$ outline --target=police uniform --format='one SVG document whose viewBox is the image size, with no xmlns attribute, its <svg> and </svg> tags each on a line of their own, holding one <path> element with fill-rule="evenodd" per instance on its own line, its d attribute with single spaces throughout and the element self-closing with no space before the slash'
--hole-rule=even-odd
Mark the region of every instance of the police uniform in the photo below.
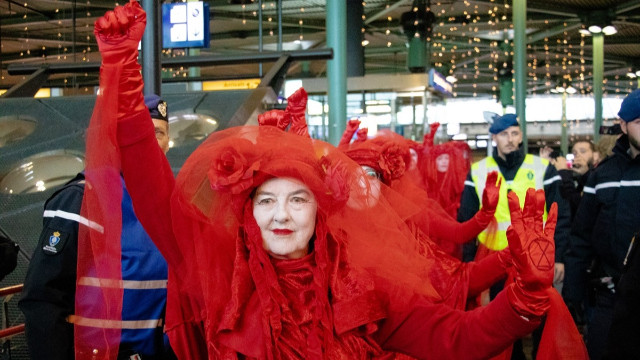
<svg viewBox="0 0 640 360">
<path fill-rule="evenodd" d="M 80 173 L 50 198 L 45 204 L 42 233 L 30 263 L 19 306 L 25 315 L 27 342 L 32 359 L 74 359 L 74 324 L 88 331 L 114 327 L 114 323 L 105 319 L 82 317 L 74 314 L 76 301 L 85 309 L 98 309 L 104 305 L 93 299 L 85 298 L 75 299 L 76 285 L 96 289 L 106 282 L 96 276 L 87 276 L 77 279 L 78 244 L 79 224 L 90 225 L 90 221 L 80 216 L 85 184 L 84 174 Z M 121 207 L 122 214 L 121 231 L 121 264 L 123 293 L 121 331 L 118 359 L 175 359 L 163 331 L 167 292 L 167 263 L 151 240 L 134 213 L 131 199 L 121 179 L 123 188 Z M 166 103 L 157 95 L 145 96 L 145 102 L 152 118 L 168 121 Z M 88 313 L 100 313 L 89 310 Z"/>
<path fill-rule="evenodd" d="M 617 298 L 614 308 L 612 324 L 610 330 L 604 358 L 613 360 L 618 359 L 631 359 L 640 356 L 640 325 L 640 279 L 640 232 L 636 232 L 623 263 L 623 273 L 616 287 Z"/>
<path fill-rule="evenodd" d="M 498 227 L 496 234 L 487 234 L 486 230 L 477 239 L 491 250 L 501 250 L 507 246 L 506 235 L 506 230 L 510 224 L 507 196 L 508 191 L 515 191 L 523 205 L 527 188 L 531 187 L 544 189 L 546 201 L 546 211 L 554 201 L 558 203 L 558 215 L 556 231 L 554 237 L 556 244 L 555 263 L 564 263 L 564 255 L 568 245 L 569 221 L 569 211 L 567 203 L 560 196 L 560 178 L 554 166 L 549 166 L 547 161 L 535 155 L 524 155 L 520 149 L 506 155 L 506 160 L 501 158 L 496 154 L 492 157 L 473 164 L 465 182 L 465 186 L 461 198 L 461 206 L 458 213 L 458 221 L 462 222 L 471 219 L 480 208 L 485 176 L 490 171 L 499 170 L 499 175 L 502 180 L 500 191 L 500 198 L 496 212 Z M 474 259 L 476 248 L 475 244 L 466 244 L 465 248 L 464 261 L 470 261 Z"/>
<path fill-rule="evenodd" d="M 471 219 L 481 207 L 482 192 L 485 185 L 486 174 L 492 171 L 498 171 L 501 184 L 499 192 L 500 196 L 495 215 L 497 228 L 490 231 L 486 229 L 477 237 L 478 243 L 471 242 L 463 245 L 463 261 L 474 261 L 479 244 L 483 245 L 485 250 L 496 251 L 502 250 L 508 246 L 506 231 L 511 223 L 507 197 L 508 192 L 515 191 L 520 201 L 520 206 L 523 206 L 528 188 L 544 189 L 546 202 L 544 219 L 552 203 L 558 202 L 558 212 L 557 223 L 554 238 L 556 244 L 555 253 L 555 263 L 564 263 L 563 257 L 567 248 L 568 240 L 570 211 L 567 204 L 560 195 L 560 187 L 561 179 L 554 166 L 549 166 L 548 161 L 534 155 L 525 154 L 519 149 L 505 155 L 505 159 L 501 158 L 496 150 L 493 155 L 473 164 L 467 177 L 461 198 L 461 205 L 458 212 L 458 221 L 462 222 Z M 494 135 L 512 126 L 519 126 L 515 114 L 507 114 L 495 119 L 489 131 Z M 514 345 L 512 359 L 519 358 L 524 358 L 521 341 L 517 341 Z M 491 287 L 490 292 L 490 298 L 494 298 L 503 288 L 503 281 Z M 534 334 L 534 349 L 538 346 L 540 328 Z"/>
<path fill-rule="evenodd" d="M 586 340 L 591 359 L 601 358 L 613 314 L 613 304 L 615 300 L 615 284 L 620 278 L 624 259 L 634 233 L 640 225 L 640 156 L 632 160 L 629 154 L 629 142 L 627 136 L 623 135 L 618 140 L 612 154 L 597 166 L 585 184 L 583 197 L 575 217 L 572 232 L 570 249 L 567 256 L 565 298 L 575 304 L 585 304 L 588 308 L 587 316 L 588 330 Z"/>
</svg>

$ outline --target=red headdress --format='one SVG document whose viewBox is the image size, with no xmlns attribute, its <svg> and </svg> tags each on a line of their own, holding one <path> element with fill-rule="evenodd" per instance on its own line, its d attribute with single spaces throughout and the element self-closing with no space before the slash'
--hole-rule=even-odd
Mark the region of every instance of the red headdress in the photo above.
<svg viewBox="0 0 640 360">
<path fill-rule="evenodd" d="M 350 331 L 365 325 L 365 335 L 376 329 L 373 322 L 385 316 L 383 304 L 374 294 L 375 287 L 384 286 L 387 293 L 414 291 L 435 299 L 439 295 L 421 280 L 428 269 L 423 260 L 406 255 L 413 246 L 411 232 L 383 198 L 371 205 L 372 188 L 359 166 L 329 144 L 292 133 L 283 131 L 286 114 L 262 116 L 276 126 L 240 127 L 214 133 L 187 160 L 177 180 L 174 205 L 190 219 L 190 233 L 195 245 L 194 278 L 188 280 L 200 283 L 186 288 L 202 289 L 206 308 L 207 337 L 215 353 L 224 358 L 238 351 L 268 358 L 339 358 L 346 354 L 375 353 L 380 350 L 363 342 L 363 334 Z M 266 180 L 275 177 L 293 178 L 303 182 L 313 193 L 319 205 L 312 253 L 303 259 L 286 261 L 272 260 L 263 249 L 260 231 L 252 214 L 251 193 Z M 292 293 L 305 293 L 302 298 Z"/>
<path fill-rule="evenodd" d="M 419 167 L 421 173 L 430 198 L 436 200 L 453 218 L 457 217 L 457 213 L 460 203 L 460 199 L 464 185 L 464 181 L 470 169 L 471 163 L 471 150 L 465 142 L 453 141 L 435 145 L 425 149 Z M 436 159 L 446 153 L 449 157 L 449 166 L 446 172 L 438 172 L 436 164 Z"/>
</svg>

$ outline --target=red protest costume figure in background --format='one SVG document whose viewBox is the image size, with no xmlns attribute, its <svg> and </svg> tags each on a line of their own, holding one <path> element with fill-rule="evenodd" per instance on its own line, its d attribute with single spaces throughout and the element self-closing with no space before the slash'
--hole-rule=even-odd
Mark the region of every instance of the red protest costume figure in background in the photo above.
<svg viewBox="0 0 640 360">
<path fill-rule="evenodd" d="M 535 233 L 548 244 L 551 235 L 538 222 L 525 223 L 510 240 L 526 242 L 514 247 L 515 281 L 487 307 L 467 313 L 433 303 L 434 289 L 425 286 L 422 277 L 431 267 L 411 251 L 415 241 L 405 223 L 382 198 L 374 212 L 368 204 L 372 188 L 359 166 L 331 145 L 290 132 L 271 126 L 244 126 L 213 133 L 188 159 L 174 183 L 170 166 L 158 147 L 148 113 L 139 109 L 142 81 L 133 63 L 123 61 L 101 73 L 101 90 L 89 131 L 106 130 L 105 138 L 90 137 L 87 147 L 112 162 L 89 158 L 87 166 L 118 173 L 120 165 L 138 216 L 169 264 L 167 331 L 179 359 L 318 359 L 373 358 L 394 350 L 421 359 L 486 358 L 499 352 L 519 337 L 537 327 L 548 306 L 549 270 L 528 260 L 532 255 L 524 233 Z M 109 24 L 96 31 L 101 51 L 117 50 L 124 61 L 137 53 L 137 39 L 129 29 L 145 26 L 138 3 L 132 2 L 102 18 Z M 553 257 L 552 245 L 543 247 L 539 256 Z M 108 342 L 105 349 L 97 349 L 97 359 L 110 352 Z M 95 209 L 101 210 L 104 199 L 97 196 Z M 554 217 L 552 212 L 545 228 L 553 229 Z M 537 204 L 527 201 L 525 211 Z M 107 187 L 97 189 L 100 194 L 108 192 Z M 109 98 L 113 107 L 103 108 Z M 520 207 L 513 207 L 513 213 L 521 213 Z"/>
<path fill-rule="evenodd" d="M 466 142 L 456 141 L 450 141 L 440 144 L 433 144 L 430 146 L 424 146 L 420 159 L 419 168 L 428 193 L 430 197 L 438 202 L 447 212 L 451 217 L 456 218 L 460 202 L 461 195 L 464 188 L 464 181 L 471 167 L 471 150 Z M 438 127 L 432 127 L 432 131 L 429 135 L 436 132 Z"/>
<path fill-rule="evenodd" d="M 353 143 L 349 144 L 351 137 L 356 131 L 361 132 L 367 129 L 358 129 L 359 121 L 350 120 L 338 147 L 347 153 L 347 155 L 363 166 L 367 166 L 376 171 L 383 182 L 420 208 L 420 212 L 412 217 L 412 221 L 422 232 L 430 237 L 443 251 L 457 259 L 462 259 L 461 245 L 473 239 L 489 225 L 493 219 L 498 200 L 500 184 L 497 180 L 497 173 L 489 174 L 486 180 L 486 189 L 483 193 L 483 209 L 467 221 L 460 223 L 453 217 L 434 199 L 425 191 L 422 181 L 410 167 L 414 160 L 411 153 L 411 143 L 399 135 L 388 131 L 381 131 L 376 137 L 369 139 L 358 137 Z M 427 140 L 423 154 L 433 147 L 432 141 Z M 431 134 L 435 134 L 438 124 L 432 127 Z"/>
</svg>

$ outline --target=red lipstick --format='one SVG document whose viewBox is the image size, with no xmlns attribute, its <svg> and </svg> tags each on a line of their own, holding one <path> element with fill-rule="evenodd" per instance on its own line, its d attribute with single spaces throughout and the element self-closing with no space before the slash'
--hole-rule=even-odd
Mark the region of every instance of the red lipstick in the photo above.
<svg viewBox="0 0 640 360">
<path fill-rule="evenodd" d="M 288 235 L 292 233 L 294 231 L 287 229 L 273 229 L 272 232 L 277 235 Z"/>
</svg>

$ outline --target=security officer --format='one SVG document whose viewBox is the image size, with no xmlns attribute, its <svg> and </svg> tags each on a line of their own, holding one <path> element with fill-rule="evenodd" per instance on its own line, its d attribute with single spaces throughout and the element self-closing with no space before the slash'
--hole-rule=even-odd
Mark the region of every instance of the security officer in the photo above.
<svg viewBox="0 0 640 360">
<path fill-rule="evenodd" d="M 74 315 L 78 250 L 79 224 L 89 223 L 80 214 L 85 185 L 84 174 L 80 173 L 46 201 L 41 235 L 30 263 L 19 305 L 25 317 L 27 343 L 32 359 L 74 359 L 74 323 L 90 328 L 112 328 L 113 324 L 100 319 L 84 318 Z M 167 264 L 135 216 L 130 197 L 123 185 L 122 212 L 122 230 L 121 234 L 123 294 L 122 319 L 119 359 L 174 359 L 163 333 L 163 322 L 166 300 Z M 157 95 L 151 95 L 144 98 L 155 126 L 157 142 L 166 154 L 169 148 L 167 107 L 165 102 Z M 83 277 L 77 281 L 84 286 L 101 286 L 99 278 Z"/>
<path fill-rule="evenodd" d="M 500 198 L 495 216 L 498 228 L 493 231 L 489 228 L 478 236 L 478 240 L 483 247 L 491 251 L 499 251 L 507 247 L 506 231 L 511 222 L 508 208 L 507 195 L 508 191 L 515 191 L 519 197 L 523 198 L 528 188 L 544 189 L 546 198 L 546 205 L 547 211 L 553 202 L 558 202 L 558 222 L 555 235 L 556 247 L 556 277 L 553 282 L 561 281 L 564 273 L 563 264 L 563 257 L 566 250 L 569 227 L 569 214 L 568 205 L 562 199 L 560 195 L 560 177 L 554 167 L 549 165 L 548 161 L 537 156 L 529 154 L 525 155 L 520 148 L 522 140 L 522 135 L 517 118 L 515 114 L 508 114 L 495 118 L 489 130 L 496 145 L 493 157 L 487 157 L 473 164 L 467 177 L 461 199 L 461 206 L 458 213 L 458 221 L 466 221 L 473 217 L 480 207 L 480 197 L 484 188 L 484 179 L 489 171 L 498 170 L 503 183 L 500 192 Z M 475 246 L 467 246 L 465 252 L 465 261 L 471 261 L 475 255 Z"/>
<path fill-rule="evenodd" d="M 613 307 L 618 291 L 615 285 L 620 278 L 626 253 L 634 233 L 640 226 L 640 90 L 635 90 L 623 100 L 618 116 L 622 119 L 621 127 L 624 134 L 618 139 L 611 155 L 604 160 L 595 168 L 585 184 L 583 198 L 578 208 L 572 228 L 570 249 L 567 255 L 567 278 L 564 296 L 566 301 L 586 306 L 587 333 L 586 338 L 587 347 L 591 359 L 597 360 L 602 358 L 613 315 Z"/>
<path fill-rule="evenodd" d="M 570 208 L 560 195 L 560 177 L 555 168 L 544 159 L 530 154 L 524 154 L 520 147 L 522 135 L 515 113 L 495 117 L 489 130 L 496 145 L 492 157 L 487 157 L 473 164 L 467 177 L 461 198 L 461 205 L 458 212 L 458 221 L 463 222 L 469 220 L 479 211 L 481 195 L 484 189 L 484 180 L 489 172 L 498 171 L 501 182 L 499 202 L 495 214 L 495 223 L 489 225 L 478 237 L 478 243 L 466 243 L 463 248 L 463 261 L 470 261 L 480 258 L 493 251 L 498 251 L 507 247 L 506 231 L 511 222 L 507 198 L 508 191 L 515 191 L 520 199 L 524 199 L 527 188 L 544 189 L 546 200 L 544 219 L 553 201 L 558 203 L 557 225 L 554 238 L 556 243 L 554 284 L 560 286 L 564 276 L 564 264 L 563 257 L 566 250 L 568 241 Z M 512 359 L 525 358 L 521 348 L 521 342 L 516 342 Z M 490 298 L 494 298 L 504 285 L 499 283 L 490 289 Z"/>
</svg>

